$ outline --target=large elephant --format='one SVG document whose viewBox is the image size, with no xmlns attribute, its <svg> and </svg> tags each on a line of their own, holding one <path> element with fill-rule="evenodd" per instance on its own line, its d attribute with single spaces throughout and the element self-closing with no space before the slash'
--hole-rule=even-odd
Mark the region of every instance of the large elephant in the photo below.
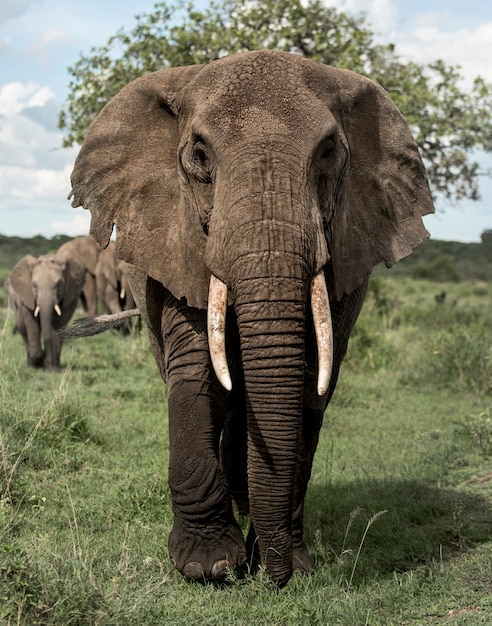
<svg viewBox="0 0 492 626">
<path fill-rule="evenodd" d="M 282 52 L 256 51 L 226 57 L 207 65 L 164 69 L 131 82 L 108 103 L 91 126 L 76 161 L 72 177 L 72 205 L 91 209 L 91 234 L 105 247 L 116 223 L 118 255 L 130 265 L 133 295 L 147 324 L 153 353 L 167 386 L 170 442 L 169 480 L 175 518 L 167 547 L 175 567 L 191 579 L 215 579 L 247 561 L 247 549 L 254 551 L 279 587 L 287 582 L 293 571 L 309 572 L 313 563 L 303 542 L 303 504 L 323 415 L 333 392 L 350 333 L 361 308 L 371 269 L 382 260 L 389 267 L 428 237 L 420 217 L 434 209 L 419 150 L 403 118 L 383 89 L 365 77 Z M 246 543 L 233 513 L 251 513 L 252 525 Z"/>
<path fill-rule="evenodd" d="M 97 297 L 102 309 L 105 313 L 112 314 L 118 313 L 124 310 L 134 309 L 136 305 L 132 293 L 128 275 L 126 263 L 115 256 L 115 243 L 111 242 L 100 254 L 96 267 L 95 273 L 97 292 Z M 131 331 L 131 319 L 126 319 L 120 328 L 125 335 Z"/>
<path fill-rule="evenodd" d="M 95 275 L 96 271 L 96 266 L 101 252 L 101 248 L 92 236 L 88 235 L 74 238 L 73 240 L 67 242 L 60 247 L 57 253 L 61 258 L 69 259 L 73 258 L 86 268 L 85 279 L 80 298 L 84 312 L 88 315 L 95 315 L 97 311 L 97 294 L 96 279 Z"/>
<path fill-rule="evenodd" d="M 38 258 L 28 254 L 16 264 L 6 284 L 9 299 L 15 315 L 16 330 L 21 334 L 26 348 L 28 365 L 35 367 L 42 367 L 47 370 L 58 370 L 60 366 L 60 358 L 62 343 L 55 331 L 67 325 L 75 311 L 84 281 L 85 268 L 73 259 L 64 259 L 54 255 L 43 255 Z"/>
</svg>

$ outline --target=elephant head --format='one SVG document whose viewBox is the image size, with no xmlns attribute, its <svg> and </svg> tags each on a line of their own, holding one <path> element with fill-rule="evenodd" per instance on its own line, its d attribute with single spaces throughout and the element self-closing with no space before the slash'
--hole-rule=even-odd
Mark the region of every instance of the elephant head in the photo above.
<svg viewBox="0 0 492 626">
<path fill-rule="evenodd" d="M 53 331 L 66 325 L 74 312 L 84 279 L 85 269 L 74 259 L 62 259 L 54 255 L 44 255 L 38 258 L 28 255 L 16 264 L 10 276 L 10 288 L 16 303 L 16 324 L 26 343 L 29 364 L 52 369 L 58 369 L 61 347 L 61 341 L 54 335 Z"/>
<path fill-rule="evenodd" d="M 237 318 L 248 421 L 248 475 L 252 516 L 263 561 L 276 581 L 286 581 L 292 570 L 290 536 L 294 485 L 305 390 L 306 335 L 312 311 L 318 337 L 319 369 L 317 392 L 326 406 L 337 376 L 329 386 L 332 360 L 330 306 L 361 289 L 374 266 L 383 261 L 388 267 L 411 252 L 428 235 L 420 218 L 434 209 L 419 151 L 403 118 L 383 89 L 367 78 L 282 52 L 256 51 L 223 58 L 208 65 L 165 69 L 134 80 L 109 102 L 90 128 L 72 172 L 72 205 L 91 209 L 91 233 L 102 246 L 108 245 L 113 227 L 117 227 L 116 253 L 134 268 L 136 275 L 147 276 L 194 309 L 208 309 L 212 358 L 219 379 L 227 389 L 232 385 L 224 349 L 224 309 L 229 301 Z M 136 300 L 155 335 L 161 331 L 148 295 Z"/>
</svg>

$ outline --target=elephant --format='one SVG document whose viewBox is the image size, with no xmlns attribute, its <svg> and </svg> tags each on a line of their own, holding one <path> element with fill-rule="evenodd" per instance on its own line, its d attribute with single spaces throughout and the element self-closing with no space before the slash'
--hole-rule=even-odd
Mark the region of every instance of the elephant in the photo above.
<svg viewBox="0 0 492 626">
<path fill-rule="evenodd" d="M 255 563 L 266 569 L 275 587 L 284 587 L 294 572 L 309 573 L 315 566 L 303 538 L 304 501 L 324 413 L 334 391 L 350 334 L 360 312 L 372 268 L 383 261 L 389 268 L 429 236 L 421 218 L 434 210 L 426 172 L 416 143 L 404 119 L 385 91 L 369 78 L 285 52 L 261 50 L 228 56 L 204 65 L 167 68 L 142 76 L 128 84 L 106 104 L 90 126 L 74 165 L 69 200 L 91 212 L 91 233 L 102 247 L 107 246 L 116 224 L 116 254 L 127 262 L 133 294 L 149 332 L 150 345 L 167 390 L 170 448 L 168 477 L 175 516 L 167 545 L 172 564 L 187 578 L 210 581 Z M 251 525 L 245 537 L 237 521 L 238 515 L 250 515 Z"/>
<path fill-rule="evenodd" d="M 60 247 L 57 253 L 60 257 L 76 259 L 86 270 L 84 285 L 80 297 L 81 303 L 85 313 L 89 316 L 95 315 L 97 311 L 97 291 L 95 273 L 98 260 L 101 249 L 94 238 L 89 235 L 74 238 L 67 242 Z"/>
<path fill-rule="evenodd" d="M 43 255 L 38 258 L 28 254 L 16 264 L 6 282 L 6 288 L 15 317 L 15 330 L 20 333 L 24 341 L 27 354 L 27 361 L 29 366 L 55 371 L 60 369 L 60 356 L 63 342 L 56 334 L 57 330 L 66 326 L 74 313 L 84 283 L 85 268 L 74 259 L 66 259 L 53 255 Z"/>
<path fill-rule="evenodd" d="M 115 257 L 115 243 L 111 242 L 108 247 L 101 251 L 96 267 L 95 272 L 98 302 L 105 313 L 112 314 L 118 313 L 124 310 L 134 309 L 136 305 L 132 294 L 125 262 Z M 124 335 L 131 331 L 131 319 L 126 319 L 120 327 Z"/>
</svg>

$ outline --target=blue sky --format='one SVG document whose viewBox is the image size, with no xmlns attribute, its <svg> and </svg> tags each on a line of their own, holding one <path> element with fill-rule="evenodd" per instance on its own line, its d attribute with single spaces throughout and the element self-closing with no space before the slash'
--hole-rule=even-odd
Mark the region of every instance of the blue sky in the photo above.
<svg viewBox="0 0 492 626">
<path fill-rule="evenodd" d="M 89 216 L 87 211 L 71 208 L 66 196 L 70 189 L 70 174 L 78 148 L 61 149 L 62 135 L 57 129 L 58 111 L 66 98 L 69 79 L 67 68 L 78 60 L 81 54 L 89 54 L 91 48 L 101 46 L 122 27 L 129 31 L 135 24 L 135 15 L 152 12 L 154 0 L 13 0 L 0 0 L 0 233 L 28 237 L 39 234 L 50 237 L 58 233 L 75 235 L 88 233 Z M 442 57 L 448 64 L 461 64 L 466 80 L 479 74 L 492 83 L 492 3 L 478 0 L 328 0 L 327 4 L 355 14 L 364 11 L 382 42 L 393 41 L 402 57 L 426 64 Z M 439 202 L 437 215 L 426 218 L 426 224 L 434 239 L 477 242 L 483 230 L 492 228 L 492 180 L 484 177 L 480 186 L 482 198 L 480 202 L 465 201 L 456 209 Z M 479 155 L 483 169 L 492 170 L 492 155 Z M 202 7 L 206 0 L 199 0 Z"/>
</svg>

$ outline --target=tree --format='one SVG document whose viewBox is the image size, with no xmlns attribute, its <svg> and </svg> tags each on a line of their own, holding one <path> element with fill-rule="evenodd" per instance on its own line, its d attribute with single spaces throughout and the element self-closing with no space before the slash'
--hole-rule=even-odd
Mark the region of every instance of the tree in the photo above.
<svg viewBox="0 0 492 626">
<path fill-rule="evenodd" d="M 221 4 L 213 0 L 203 11 L 181 0 L 173 8 L 164 2 L 156 3 L 152 13 L 136 16 L 136 25 L 130 33 L 120 30 L 103 46 L 91 50 L 88 56 L 83 55 L 68 71 L 71 76 L 67 101 L 60 114 L 59 127 L 66 132 L 64 146 L 81 143 L 90 123 L 107 101 L 125 85 L 142 74 L 167 67 L 210 62 L 228 54 L 249 50 L 269 48 L 293 52 L 323 63 L 353 70 L 371 77 L 383 86 L 406 118 L 421 150 L 434 193 L 455 201 L 465 198 L 479 199 L 479 164 L 472 159 L 476 150 L 492 151 L 492 86 L 477 76 L 470 88 L 463 89 L 459 67 L 451 67 L 438 60 L 426 66 L 400 60 L 393 44 L 378 45 L 364 15 L 354 17 L 327 6 L 320 0 L 222 0 Z"/>
</svg>

